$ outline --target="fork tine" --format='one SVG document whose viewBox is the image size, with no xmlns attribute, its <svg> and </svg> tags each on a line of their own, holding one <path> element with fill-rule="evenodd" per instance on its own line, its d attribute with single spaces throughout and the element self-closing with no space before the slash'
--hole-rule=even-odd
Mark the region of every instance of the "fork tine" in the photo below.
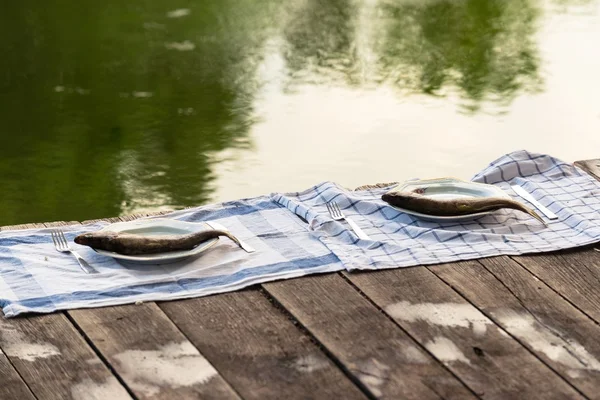
<svg viewBox="0 0 600 400">
<path fill-rule="evenodd" d="M 338 202 L 333 202 L 332 207 L 333 207 L 335 211 L 338 216 L 341 216 L 341 211 L 337 203 Z"/>
<path fill-rule="evenodd" d="M 55 246 L 58 250 L 61 250 L 63 247 L 62 241 L 58 233 L 59 232 L 55 229 L 51 231 L 52 238 L 54 242 Z"/>
<path fill-rule="evenodd" d="M 332 218 L 336 219 L 340 218 L 339 217 L 335 209 L 331 203 L 328 203 L 330 213 L 332 217 Z"/>
<path fill-rule="evenodd" d="M 57 230 L 59 238 L 60 238 L 62 245 L 64 248 L 68 248 L 68 243 L 66 238 L 64 234 L 61 230 Z"/>
<path fill-rule="evenodd" d="M 337 204 L 337 202 L 332 202 L 332 208 L 334 211 L 337 219 L 338 218 L 342 218 L 343 216 L 339 207 Z"/>
<path fill-rule="evenodd" d="M 51 231 L 51 234 L 52 240 L 54 244 L 54 246 L 58 248 L 58 246 L 57 242 L 55 238 L 55 232 L 53 231 Z"/>
<path fill-rule="evenodd" d="M 59 231 L 55 231 L 56 236 L 58 244 L 59 244 L 59 248 L 64 249 L 64 244 L 60 235 Z"/>
</svg>

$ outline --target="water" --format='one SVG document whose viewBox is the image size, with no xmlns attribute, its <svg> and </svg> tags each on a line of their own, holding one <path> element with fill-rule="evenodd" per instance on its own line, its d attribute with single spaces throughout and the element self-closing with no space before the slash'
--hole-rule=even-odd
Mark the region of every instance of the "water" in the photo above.
<svg viewBox="0 0 600 400">
<path fill-rule="evenodd" d="M 281 191 L 299 190 L 328 179 L 349 187 L 383 181 L 452 176 L 466 179 L 504 153 L 519 149 L 548 153 L 568 161 L 600 157 L 600 0 L 297 0 L 214 0 L 48 1 L 25 0 L 18 2 L 3 1 L 0 24 L 0 225 L 58 220 L 80 220 L 178 208 Z"/>
</svg>

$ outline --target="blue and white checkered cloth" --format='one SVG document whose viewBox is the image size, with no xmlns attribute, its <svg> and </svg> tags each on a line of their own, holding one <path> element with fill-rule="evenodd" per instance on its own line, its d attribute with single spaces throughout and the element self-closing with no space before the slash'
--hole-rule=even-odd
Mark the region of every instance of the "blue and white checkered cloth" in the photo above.
<svg viewBox="0 0 600 400">
<path fill-rule="evenodd" d="M 212 220 L 220 223 L 256 249 L 255 253 L 246 253 L 228 240 L 220 240 L 217 245 L 198 258 L 160 266 L 125 266 L 84 246 L 72 245 L 101 273 L 90 275 L 82 273 L 74 257 L 55 251 L 48 229 L 38 229 L 0 232 L 0 303 L 6 318 L 27 312 L 51 312 L 57 310 L 186 298 L 236 290 L 257 283 L 332 271 L 415 266 L 500 255 L 542 252 L 584 245 L 600 241 L 600 184 L 579 169 L 551 157 L 521 151 L 504 156 L 475 176 L 474 180 L 497 185 L 511 195 L 510 183 L 520 184 L 560 217 L 546 228 L 523 213 L 505 209 L 469 222 L 442 224 L 420 220 L 392 208 L 380 200 L 381 194 L 393 187 L 360 191 L 349 191 L 331 182 L 325 182 L 301 193 L 278 194 L 179 211 L 162 217 L 194 222 Z M 354 219 L 373 240 L 359 240 L 344 222 L 333 221 L 326 210 L 325 202 L 336 200 L 346 214 Z M 100 229 L 108 223 L 62 227 L 70 241 L 79 233 Z"/>
<path fill-rule="evenodd" d="M 272 195 L 273 200 L 283 205 L 307 221 L 311 230 L 343 263 L 347 270 L 367 270 L 432 264 L 502 255 L 513 255 L 551 251 L 585 245 L 600 241 L 600 184 L 586 173 L 571 165 L 549 156 L 519 151 L 501 157 L 475 176 L 474 181 L 496 185 L 517 200 L 524 202 L 510 189 L 510 184 L 520 184 L 542 204 L 559 216 L 558 220 L 548 221 L 547 227 L 520 211 L 501 210 L 477 219 L 459 222 L 428 222 L 396 210 L 381 200 L 381 195 L 395 186 L 361 191 L 349 191 L 332 182 L 324 182 L 303 192 Z M 359 240 L 345 221 L 333 221 L 324 205 L 330 201 L 336 201 L 346 216 L 351 217 L 372 240 Z"/>
<path fill-rule="evenodd" d="M 220 223 L 257 250 L 253 253 L 246 253 L 226 238 L 219 241 L 216 246 L 196 258 L 171 264 L 155 266 L 150 265 L 126 266 L 120 264 L 112 258 L 99 255 L 88 247 L 74 244 L 71 240 L 79 233 L 100 229 L 108 223 L 62 227 L 71 244 L 100 274 L 83 274 L 73 255 L 56 252 L 48 229 L 38 229 L 0 232 L 0 303 L 6 318 L 27 312 L 43 313 L 67 309 L 115 305 L 144 301 L 154 301 L 187 298 L 235 290 L 258 283 L 344 269 L 335 255 L 311 235 L 303 222 L 285 208 L 265 196 L 256 198 L 185 210 L 162 216 L 191 222 L 211 220 Z"/>
</svg>

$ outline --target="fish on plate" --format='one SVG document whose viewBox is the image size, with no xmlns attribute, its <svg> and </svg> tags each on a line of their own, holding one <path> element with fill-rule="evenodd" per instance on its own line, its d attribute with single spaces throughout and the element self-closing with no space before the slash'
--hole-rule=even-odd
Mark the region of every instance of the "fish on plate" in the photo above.
<svg viewBox="0 0 600 400">
<path fill-rule="evenodd" d="M 238 246 L 242 247 L 240 241 L 232 234 L 223 230 L 209 229 L 187 234 L 143 235 L 125 232 L 98 231 L 80 234 L 74 238 L 75 243 L 88 246 L 95 249 L 103 250 L 117 253 L 125 255 L 135 255 L 152 254 L 183 250 L 189 250 L 206 241 L 221 236 L 225 236 L 235 242 Z"/>
<path fill-rule="evenodd" d="M 546 225 L 545 221 L 534 211 L 522 204 L 514 200 L 497 197 L 475 198 L 436 199 L 423 195 L 423 191 L 403 192 L 396 192 L 392 191 L 382 195 L 382 200 L 393 206 L 402 208 L 429 215 L 446 216 L 456 216 L 473 214 L 478 212 L 493 211 L 504 208 L 517 210 L 528 214 L 542 223 Z"/>
</svg>

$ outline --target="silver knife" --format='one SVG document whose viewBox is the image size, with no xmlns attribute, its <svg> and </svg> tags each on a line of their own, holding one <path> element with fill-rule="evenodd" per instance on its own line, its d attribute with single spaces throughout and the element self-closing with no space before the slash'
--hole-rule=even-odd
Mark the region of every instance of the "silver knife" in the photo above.
<svg viewBox="0 0 600 400">
<path fill-rule="evenodd" d="M 221 230 L 229 232 L 227 228 L 220 224 L 216 222 L 212 221 L 203 221 L 212 228 L 217 230 Z M 249 253 L 255 252 L 256 250 L 248 244 L 240 239 L 238 237 L 238 239 L 240 243 L 240 247 L 244 250 Z"/>
<path fill-rule="evenodd" d="M 558 219 L 558 216 L 541 204 L 530 194 L 521 187 L 517 185 L 511 185 L 511 188 L 520 196 L 532 204 L 539 210 L 547 217 L 552 220 Z"/>
</svg>

